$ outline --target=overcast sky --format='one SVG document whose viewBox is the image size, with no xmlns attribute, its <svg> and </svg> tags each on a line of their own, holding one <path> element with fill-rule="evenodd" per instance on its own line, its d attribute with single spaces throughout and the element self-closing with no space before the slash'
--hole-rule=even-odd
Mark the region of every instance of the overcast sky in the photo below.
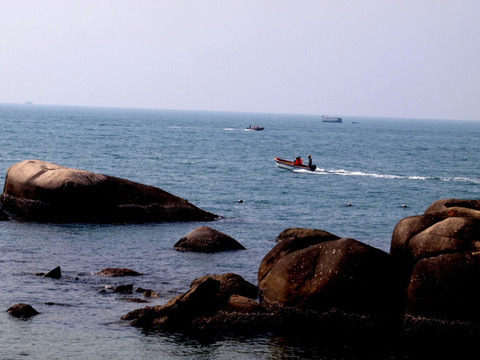
<svg viewBox="0 0 480 360">
<path fill-rule="evenodd" d="M 480 120 L 480 0 L 314 0 L 111 0 L 0 0 L 0 103 L 22 103 L 28 100 L 38 104 L 48 104 L 202 110 L 401 117 Z"/>
</svg>

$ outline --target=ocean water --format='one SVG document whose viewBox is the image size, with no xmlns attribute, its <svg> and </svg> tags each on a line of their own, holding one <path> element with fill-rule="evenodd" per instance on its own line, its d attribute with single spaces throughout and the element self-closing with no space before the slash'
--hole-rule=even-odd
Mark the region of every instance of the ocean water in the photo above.
<svg viewBox="0 0 480 360">
<path fill-rule="evenodd" d="M 17 359 L 158 359 L 257 359 L 354 358 L 358 355 L 350 349 L 330 349 L 327 344 L 307 344 L 269 334 L 252 337 L 221 336 L 207 343 L 178 334 L 151 334 L 130 326 L 119 318 L 133 309 L 160 304 L 187 290 L 191 281 L 201 275 L 234 272 L 255 284 L 259 264 L 281 231 L 290 227 L 305 227 L 325 230 L 342 237 L 350 237 L 388 252 L 393 228 L 401 218 L 422 213 L 430 203 L 443 198 L 480 199 L 480 122 L 434 120 L 345 117 L 342 124 L 321 123 L 320 116 L 72 107 L 1 104 L 0 110 L 1 133 L 0 182 L 3 184 L 8 166 L 26 159 L 40 159 L 61 165 L 115 176 L 159 187 L 222 217 L 219 221 L 157 224 L 48 224 L 13 220 L 0 223 L 0 310 L 0 358 Z M 177 252 L 172 247 L 183 235 L 202 225 L 210 226 L 233 237 L 246 247 L 245 251 L 205 254 Z M 161 296 L 144 305 L 127 300 L 138 295 L 113 294 L 111 287 L 129 283 L 156 291 Z M 289 159 L 311 155 L 319 170 L 314 173 L 288 171 L 275 167 L 274 156 Z M 41 314 L 26 321 L 11 318 L 4 310 L 19 302 L 31 304 Z M 128 267 L 146 275 L 136 278 L 102 278 L 94 274 L 105 267 Z M 63 276 L 60 280 L 45 279 L 34 274 L 52 269 L 61 266 Z M 245 131 L 250 124 L 264 126 L 265 131 Z M 372 339 L 369 352 L 376 348 L 376 339 Z M 400 353 L 397 349 L 388 355 L 392 358 Z"/>
</svg>

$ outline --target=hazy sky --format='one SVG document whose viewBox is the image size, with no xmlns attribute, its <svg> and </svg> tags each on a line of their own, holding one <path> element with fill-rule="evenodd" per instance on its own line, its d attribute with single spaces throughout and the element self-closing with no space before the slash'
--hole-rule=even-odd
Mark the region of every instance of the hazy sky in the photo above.
<svg viewBox="0 0 480 360">
<path fill-rule="evenodd" d="M 134 0 L 0 0 L 0 103 L 22 103 L 26 101 L 42 104 L 49 104 L 259 112 L 434 118 L 480 120 L 480 0 L 364 0 Z"/>
</svg>

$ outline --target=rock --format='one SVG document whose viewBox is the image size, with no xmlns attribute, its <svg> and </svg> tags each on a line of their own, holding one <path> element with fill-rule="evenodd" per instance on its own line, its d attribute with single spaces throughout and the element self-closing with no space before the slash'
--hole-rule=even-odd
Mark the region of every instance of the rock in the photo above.
<svg viewBox="0 0 480 360">
<path fill-rule="evenodd" d="M 467 217 L 480 218 L 480 200 L 454 199 L 442 199 L 435 202 L 428 206 L 424 214 L 432 214 L 430 213 L 442 214 L 448 216 L 460 216 Z"/>
<path fill-rule="evenodd" d="M 57 266 L 57 267 L 53 269 L 47 273 L 43 275 L 43 277 L 47 277 L 51 278 L 58 279 L 62 277 L 61 270 L 60 266 Z"/>
<path fill-rule="evenodd" d="M 264 276 L 280 258 L 298 250 L 303 249 L 316 244 L 327 241 L 339 239 L 339 237 L 337 236 L 322 230 L 299 228 L 290 228 L 281 232 L 277 238 L 278 245 L 273 248 L 263 259 L 258 270 L 258 279 L 261 280 Z"/>
<path fill-rule="evenodd" d="M 281 242 L 268 253 L 262 261 L 258 273 L 260 301 L 261 305 L 270 309 L 293 308 L 323 312 L 328 311 L 333 308 L 348 312 L 385 315 L 395 314 L 400 310 L 398 302 L 399 289 L 396 280 L 396 270 L 389 254 L 352 239 L 335 239 L 335 236 L 322 234 L 317 238 L 303 237 Z"/>
<path fill-rule="evenodd" d="M 7 312 L 11 315 L 18 318 L 29 318 L 38 314 L 40 313 L 34 309 L 31 305 L 23 303 L 19 303 L 7 309 Z"/>
<path fill-rule="evenodd" d="M 233 238 L 223 233 L 209 227 L 202 226 L 190 232 L 179 240 L 174 246 L 175 250 L 185 251 L 206 252 L 217 252 L 231 250 L 244 250 L 245 248 Z"/>
<path fill-rule="evenodd" d="M 282 231 L 279 235 L 276 240 L 278 242 L 282 242 L 288 240 L 295 240 L 297 244 L 301 244 L 298 242 L 299 240 L 304 244 L 315 244 L 320 242 L 332 240 L 339 239 L 339 237 L 323 230 L 302 228 L 289 228 Z"/>
<path fill-rule="evenodd" d="M 149 298 L 157 298 L 160 296 L 152 290 L 150 289 L 137 288 L 136 291 L 136 292 L 141 293 L 143 293 L 143 296 Z"/>
<path fill-rule="evenodd" d="M 197 283 L 205 281 L 207 278 L 211 278 L 214 280 L 219 281 L 219 294 L 228 297 L 234 294 L 238 295 L 252 299 L 256 298 L 258 294 L 258 290 L 256 286 L 247 281 L 239 275 L 232 273 L 225 273 L 227 274 L 215 275 L 206 275 L 202 277 L 196 279 L 192 282 L 190 286 L 192 287 L 197 285 Z"/>
<path fill-rule="evenodd" d="M 0 221 L 5 221 L 9 220 L 9 218 L 8 214 L 1 209 L 0 210 Z"/>
<path fill-rule="evenodd" d="M 198 208 L 186 200 L 155 187 L 142 184 L 119 178 L 87 171 L 63 167 L 58 165 L 38 160 L 25 160 L 11 166 L 7 171 L 3 193 L 0 197 L 0 203 L 4 209 L 28 220 L 42 221 L 77 222 L 83 221 L 94 222 L 107 222 L 188 221 L 207 221 L 214 220 L 218 216 Z"/>
<path fill-rule="evenodd" d="M 234 294 L 229 297 L 227 304 L 220 310 L 222 311 L 232 313 L 232 312 L 237 313 L 248 313 L 263 312 L 267 312 L 264 308 L 260 306 L 260 304 L 254 300 L 248 297 L 243 296 Z"/>
<path fill-rule="evenodd" d="M 414 316 L 419 316 L 431 318 L 446 318 L 465 321 L 475 320 L 480 323 L 480 292 L 477 285 L 480 279 L 480 252 L 462 252 L 453 254 L 444 254 L 422 259 L 414 267 L 408 289 L 407 314 Z"/>
<path fill-rule="evenodd" d="M 408 335 L 416 335 L 421 334 L 458 336 L 462 334 L 480 334 L 480 310 L 478 306 L 480 299 L 480 293 L 477 288 L 480 280 L 480 200 L 444 199 L 432 203 L 422 215 L 408 217 L 399 221 L 393 231 L 390 253 L 402 265 L 403 277 L 403 284 L 406 294 L 406 305 L 405 328 Z"/>
<path fill-rule="evenodd" d="M 97 275 L 101 276 L 110 277 L 114 277 L 133 276 L 140 276 L 144 275 L 133 270 L 125 268 L 106 268 L 97 273 Z"/>
<path fill-rule="evenodd" d="M 132 294 L 133 290 L 133 284 L 129 284 L 125 285 L 121 285 L 113 288 L 113 291 L 117 293 Z"/>
<path fill-rule="evenodd" d="M 172 299 L 163 305 L 152 307 L 147 307 L 135 310 L 122 317 L 123 320 L 131 320 L 132 325 L 155 330 L 165 330 L 186 332 L 190 331 L 192 319 L 201 314 L 211 314 L 219 307 L 217 294 L 219 286 L 219 282 L 210 278 L 202 282 L 199 282 L 188 291 Z"/>
<path fill-rule="evenodd" d="M 252 289 L 248 282 L 236 274 L 225 274 L 221 275 L 211 275 L 196 279 L 192 281 L 190 289 L 185 293 L 174 298 L 163 305 L 134 310 L 121 318 L 125 320 L 130 320 L 132 325 L 160 331 L 173 331 L 185 333 L 195 333 L 204 335 L 221 331 L 228 331 L 232 332 L 249 330 L 256 331 L 275 321 L 273 314 L 268 316 L 258 303 L 252 299 L 235 293 L 238 292 L 251 294 Z"/>
</svg>

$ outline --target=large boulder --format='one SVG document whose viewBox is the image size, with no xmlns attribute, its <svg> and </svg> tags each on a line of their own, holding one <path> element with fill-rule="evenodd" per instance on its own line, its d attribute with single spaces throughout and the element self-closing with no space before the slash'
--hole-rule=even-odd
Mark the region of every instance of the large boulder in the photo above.
<svg viewBox="0 0 480 360">
<path fill-rule="evenodd" d="M 480 279 L 480 200 L 444 199 L 435 202 L 428 207 L 424 214 L 405 218 L 398 222 L 393 231 L 390 254 L 403 264 L 403 284 L 406 296 L 406 306 L 405 329 L 408 334 L 450 334 L 455 335 L 480 333 L 480 292 L 477 287 Z"/>
<path fill-rule="evenodd" d="M 83 170 L 68 168 L 40 160 L 26 160 L 11 166 L 7 171 L 3 193 L 0 197 L 0 202 L 4 210 L 29 220 L 48 221 L 132 222 L 161 221 L 207 221 L 215 219 L 217 216 L 194 206 L 186 200 L 155 187 L 142 184 L 119 178 Z"/>
<path fill-rule="evenodd" d="M 303 249 L 316 244 L 327 241 L 339 239 L 339 237 L 323 230 L 299 228 L 289 228 L 282 231 L 277 238 L 278 244 L 272 249 L 268 253 L 263 259 L 259 267 L 258 274 L 258 281 L 260 282 L 268 271 L 277 263 L 280 258 L 298 250 Z"/>
<path fill-rule="evenodd" d="M 282 241 L 267 254 L 259 267 L 258 280 L 260 303 L 270 309 L 293 308 L 323 312 L 333 309 L 354 313 L 387 315 L 396 313 L 399 309 L 396 267 L 388 254 L 378 249 L 352 239 L 338 237 L 329 233 L 317 231 L 318 237 L 301 235 L 301 237 Z M 315 233 L 312 229 L 311 234 Z"/>
<path fill-rule="evenodd" d="M 212 228 L 206 226 L 202 226 L 194 230 L 193 230 L 180 239 L 174 246 L 175 250 L 184 251 L 207 252 L 211 252 L 209 253 L 231 250 L 245 250 L 244 246 L 230 236 Z"/>
<path fill-rule="evenodd" d="M 205 335 L 219 332 L 256 331 L 267 328 L 266 324 L 271 322 L 276 317 L 269 314 L 254 300 L 238 293 L 250 295 L 251 289 L 255 287 L 236 274 L 225 274 L 221 275 L 208 275 L 194 280 L 187 292 L 172 299 L 165 304 L 152 307 L 147 307 L 135 310 L 123 316 L 122 320 L 128 320 L 132 325 L 151 330 L 162 331 L 172 331 L 186 333 L 193 333 Z"/>
</svg>

